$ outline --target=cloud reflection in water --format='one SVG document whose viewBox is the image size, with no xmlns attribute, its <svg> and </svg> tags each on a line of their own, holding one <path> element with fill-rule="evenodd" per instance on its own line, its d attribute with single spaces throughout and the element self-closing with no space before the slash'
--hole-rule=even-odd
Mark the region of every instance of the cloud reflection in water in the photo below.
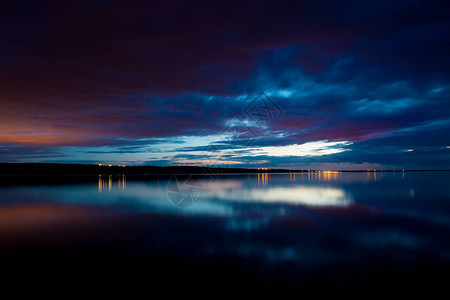
<svg viewBox="0 0 450 300">
<path fill-rule="evenodd" d="M 266 203 L 274 203 L 311 206 L 337 206 L 344 207 L 352 204 L 351 196 L 343 190 L 338 188 L 332 187 L 297 186 L 296 186 L 294 187 L 269 187 L 261 188 L 235 189 L 204 189 L 203 194 L 205 198 L 231 201 L 257 203 L 257 202 Z"/>
</svg>

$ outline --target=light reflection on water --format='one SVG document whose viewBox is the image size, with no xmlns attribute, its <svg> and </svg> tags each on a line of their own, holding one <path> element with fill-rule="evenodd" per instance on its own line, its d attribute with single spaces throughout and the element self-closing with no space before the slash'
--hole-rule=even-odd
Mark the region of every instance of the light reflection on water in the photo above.
<svg viewBox="0 0 450 300">
<path fill-rule="evenodd" d="M 20 241 L 19 246 L 23 249 L 34 243 L 64 240 L 65 244 L 81 247 L 86 243 L 103 248 L 103 240 L 130 250 L 143 249 L 150 255 L 183 255 L 208 256 L 225 255 L 244 258 L 250 257 L 259 259 L 261 264 L 289 261 L 311 269 L 328 263 L 345 264 L 350 261 L 364 264 L 374 255 L 388 262 L 410 263 L 425 254 L 445 263 L 450 259 L 450 247 L 447 241 L 450 231 L 450 173 L 441 172 L 391 173 L 370 172 L 366 173 L 345 173 L 307 172 L 301 173 L 271 174 L 266 173 L 225 175 L 214 178 L 206 176 L 193 176 L 189 184 L 202 189 L 200 200 L 194 205 L 185 209 L 176 206 L 168 200 L 168 184 L 170 176 L 103 175 L 78 181 L 36 182 L 30 179 L 0 186 L 0 246 L 12 247 L 10 241 Z M 55 229 L 76 228 L 76 235 L 55 235 Z M 181 240 L 181 246 L 173 247 L 173 242 Z M 83 241 L 78 240 L 80 235 L 84 237 Z"/>
<path fill-rule="evenodd" d="M 330 187 L 313 187 L 309 186 L 281 187 L 256 188 L 236 189 L 225 188 L 221 189 L 214 188 L 209 190 L 210 183 L 205 189 L 204 187 L 202 195 L 208 199 L 218 199 L 226 201 L 232 201 L 258 203 L 268 203 L 287 204 L 313 206 L 349 206 L 351 203 L 351 199 L 350 195 L 346 194 L 342 189 Z"/>
<path fill-rule="evenodd" d="M 405 178 L 405 172 L 382 173 L 378 172 L 356 173 L 324 172 L 307 172 L 303 173 L 270 174 L 266 173 L 226 175 L 214 179 L 207 176 L 194 176 L 188 184 L 202 190 L 198 204 L 184 210 L 174 206 L 167 198 L 169 176 L 143 177 L 128 175 L 99 175 L 95 192 L 92 185 L 87 182 L 72 184 L 68 182 L 41 185 L 35 184 L 28 178 L 24 186 L 17 185 L 0 187 L 4 199 L 16 202 L 53 203 L 96 205 L 113 207 L 120 204 L 120 209 L 127 209 L 133 211 L 164 211 L 183 214 L 198 213 L 213 214 L 233 211 L 236 203 L 244 203 L 254 206 L 277 205 L 282 206 L 298 205 L 312 207 L 349 207 L 363 204 L 379 208 L 387 204 L 386 209 L 391 209 L 402 201 L 422 202 L 434 193 L 440 192 L 439 198 L 428 199 L 441 201 L 449 197 L 444 191 L 445 181 L 449 173 L 411 173 Z M 402 210 L 412 211 L 416 205 L 402 206 Z M 418 190 L 426 189 L 426 194 L 416 194 Z M 3 205 L 10 201 L 3 201 Z M 389 198 L 393 201 L 388 203 Z"/>
<path fill-rule="evenodd" d="M 101 173 L 98 177 L 98 191 L 101 192 L 106 191 L 110 192 L 112 188 L 113 182 L 113 178 L 117 181 L 117 185 L 120 190 L 121 188 L 124 192 L 126 188 L 126 176 L 125 174 L 119 175 L 114 176 L 112 175 L 101 175 Z"/>
</svg>

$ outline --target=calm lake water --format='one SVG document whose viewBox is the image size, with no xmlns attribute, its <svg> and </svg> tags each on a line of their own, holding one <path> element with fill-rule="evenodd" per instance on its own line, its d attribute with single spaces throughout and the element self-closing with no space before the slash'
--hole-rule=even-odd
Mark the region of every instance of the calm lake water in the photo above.
<svg viewBox="0 0 450 300">
<path fill-rule="evenodd" d="M 214 178 L 206 176 L 159 176 L 105 175 L 97 177 L 51 177 L 39 178 L 27 177 L 3 178 L 0 188 L 0 251 L 2 263 L 18 264 L 69 265 L 73 267 L 98 264 L 106 277 L 118 269 L 132 272 L 137 268 L 149 267 L 147 276 L 156 276 L 171 281 L 195 284 L 215 279 L 245 281 L 249 284 L 284 284 L 316 286 L 326 283 L 344 287 L 355 282 L 387 282 L 391 284 L 437 282 L 446 278 L 440 275 L 450 271 L 450 172 L 413 172 L 373 173 L 249 174 L 225 175 Z M 189 273 L 194 268 L 198 273 L 195 278 L 189 277 Z"/>
</svg>

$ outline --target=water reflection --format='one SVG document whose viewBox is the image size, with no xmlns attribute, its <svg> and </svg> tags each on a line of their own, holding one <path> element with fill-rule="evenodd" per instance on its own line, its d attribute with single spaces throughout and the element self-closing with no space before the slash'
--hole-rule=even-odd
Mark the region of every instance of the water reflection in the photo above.
<svg viewBox="0 0 450 300">
<path fill-rule="evenodd" d="M 271 178 L 271 174 L 267 173 L 259 173 L 257 174 L 258 178 L 258 185 L 264 185 L 264 186 L 268 184 Z"/>
<path fill-rule="evenodd" d="M 214 181 L 206 176 L 194 176 L 191 184 L 202 189 L 201 199 L 192 207 L 180 208 L 170 203 L 167 193 L 170 176 L 148 177 L 128 175 L 104 175 L 79 179 L 48 178 L 48 183 L 21 178 L 18 183 L 0 186 L 0 251 L 26 249 L 36 245 L 51 253 L 60 253 L 63 244 L 72 251 L 93 249 L 102 254 L 120 246 L 129 255 L 138 253 L 157 259 L 161 257 L 192 259 L 223 257 L 239 271 L 251 266 L 240 262 L 255 261 L 257 274 L 265 267 L 285 266 L 284 274 L 290 279 L 297 275 L 331 266 L 339 270 L 346 270 L 353 264 L 367 271 L 374 266 L 374 257 L 384 266 L 403 263 L 410 267 L 421 258 L 429 259 L 443 265 L 450 262 L 450 246 L 447 239 L 450 234 L 450 173 L 416 172 L 398 174 L 386 172 L 347 173 L 321 172 L 289 173 L 281 174 L 245 174 L 218 176 Z"/>
<path fill-rule="evenodd" d="M 191 183 L 202 189 L 202 195 L 197 208 L 193 208 L 189 213 L 210 213 L 214 211 L 227 211 L 231 206 L 225 202 L 258 203 L 272 203 L 321 207 L 330 206 L 348 207 L 355 203 L 354 195 L 362 193 L 358 198 L 366 201 L 377 197 L 386 199 L 403 197 L 416 198 L 417 188 L 392 182 L 393 180 L 397 182 L 405 180 L 403 171 L 401 177 L 396 176 L 395 172 L 387 172 L 382 177 L 381 172 L 349 173 L 322 171 L 320 172 L 313 172 L 277 174 L 265 173 L 219 177 L 218 180 L 210 180 L 206 177 L 198 177 Z M 137 199 L 139 203 L 153 209 L 157 208 L 166 211 L 174 211 L 167 201 L 167 186 L 168 178 L 162 177 L 157 177 L 149 181 L 134 180 L 130 189 L 128 190 L 126 175 L 98 175 L 98 192 L 107 191 L 111 193 L 118 191 L 127 193 L 135 204 Z M 384 190 L 373 189 L 377 186 L 367 186 L 359 190 L 357 182 L 378 183 L 389 186 Z M 86 197 L 96 202 L 105 198 Z"/>
<path fill-rule="evenodd" d="M 119 190 L 125 191 L 126 187 L 126 175 L 124 174 L 115 176 L 111 175 L 104 175 L 100 174 L 98 177 L 98 191 L 101 192 L 106 191 L 111 192 L 111 190 L 113 186 L 113 182 L 117 180 L 117 186 Z"/>
<path fill-rule="evenodd" d="M 277 186 L 261 188 L 256 188 L 248 187 L 244 189 L 239 189 L 226 187 L 218 188 L 214 184 L 204 185 L 203 196 L 207 199 L 216 199 L 226 201 L 231 201 L 253 203 L 270 203 L 287 204 L 311 206 L 348 206 L 352 204 L 351 196 L 342 189 L 333 187 L 318 187 L 302 185 L 300 186 L 287 187 Z"/>
<path fill-rule="evenodd" d="M 341 172 L 335 171 L 312 171 L 308 172 L 294 172 L 288 173 L 290 182 L 303 181 L 304 179 L 308 179 L 308 181 L 335 181 L 339 179 Z M 257 176 L 258 185 L 262 185 L 264 186 L 268 184 L 272 178 L 272 173 L 258 173 Z M 280 174 L 274 174 L 274 176 L 280 176 Z M 250 175 L 249 176 L 250 179 Z"/>
</svg>

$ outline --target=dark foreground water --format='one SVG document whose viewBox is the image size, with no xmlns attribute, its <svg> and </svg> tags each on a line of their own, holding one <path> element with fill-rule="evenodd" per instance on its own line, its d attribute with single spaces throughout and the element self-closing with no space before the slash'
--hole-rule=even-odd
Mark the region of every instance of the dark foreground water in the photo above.
<svg viewBox="0 0 450 300">
<path fill-rule="evenodd" d="M 448 281 L 450 266 L 450 172 L 396 172 L 386 173 L 241 174 L 215 177 L 126 176 L 72 177 L 3 177 L 0 187 L 0 264 L 3 272 L 14 280 L 43 281 L 52 284 L 70 283 L 76 285 L 108 283 L 108 290 L 115 286 L 130 285 L 156 288 L 160 286 L 194 290 L 214 287 L 223 292 L 239 287 L 256 290 L 275 289 L 281 292 L 301 289 L 326 290 L 346 290 L 361 287 L 375 291 L 390 288 L 411 290 L 418 287 L 434 290 L 445 287 Z"/>
</svg>

